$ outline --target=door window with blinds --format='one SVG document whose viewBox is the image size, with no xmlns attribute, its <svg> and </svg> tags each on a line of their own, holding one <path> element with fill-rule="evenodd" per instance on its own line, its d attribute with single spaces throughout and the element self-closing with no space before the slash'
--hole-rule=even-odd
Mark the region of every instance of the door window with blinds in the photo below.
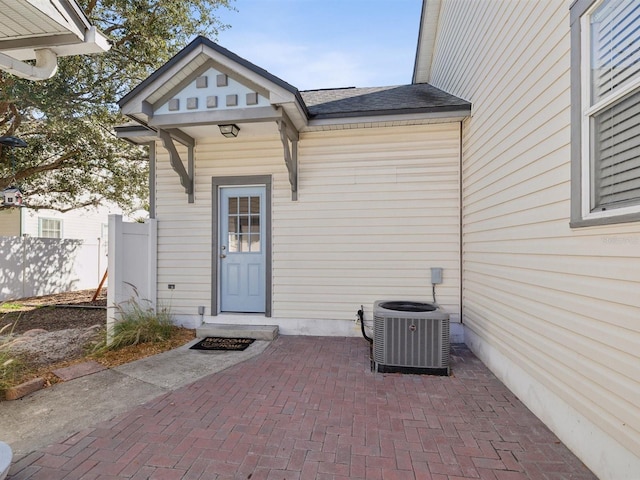
<svg viewBox="0 0 640 480">
<path fill-rule="evenodd" d="M 582 218 L 608 218 L 640 212 L 640 0 L 602 0 L 592 3 L 580 19 L 581 47 L 582 51 L 581 66 L 581 162 Z"/>
</svg>

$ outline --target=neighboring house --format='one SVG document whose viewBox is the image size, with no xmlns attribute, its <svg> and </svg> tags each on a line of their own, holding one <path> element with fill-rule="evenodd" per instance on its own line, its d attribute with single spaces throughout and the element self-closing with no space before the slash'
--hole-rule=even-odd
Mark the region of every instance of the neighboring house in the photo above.
<svg viewBox="0 0 640 480">
<path fill-rule="evenodd" d="M 61 56 L 103 52 L 109 49 L 108 39 L 98 32 L 74 0 L 0 0 L 0 69 L 20 77 L 36 81 L 51 78 L 57 72 L 57 57 Z M 24 267 L 27 256 L 26 241 L 22 241 L 22 246 L 16 251 L 14 241 L 12 246 L 0 238 L 0 248 L 2 256 L 0 267 L 0 301 L 19 292 L 24 295 L 28 288 L 39 288 L 29 282 Z M 21 213 L 12 210 L 10 214 L 0 215 L 0 228 L 6 228 L 12 235 L 21 234 Z M 4 478 L 8 471 L 12 457 L 11 449 L 0 441 L 0 477 Z M 60 269 L 53 266 L 51 270 L 40 269 L 41 276 L 47 285 L 45 292 L 52 288 L 62 288 L 61 282 L 54 287 L 50 281 L 54 277 L 59 276 Z M 73 285 L 73 279 L 70 284 L 67 278 L 62 278 L 66 285 Z M 69 266 L 61 265 L 65 269 Z"/>
<path fill-rule="evenodd" d="M 64 56 L 105 52 L 109 49 L 108 39 L 93 27 L 75 0 L 0 0 L 0 69 L 29 80 L 44 80 L 53 76 L 57 69 L 57 56 Z M 35 60 L 35 63 L 26 63 L 31 60 Z"/>
<path fill-rule="evenodd" d="M 637 185 L 616 193 L 615 185 L 640 177 L 631 170 L 613 175 L 611 185 L 588 162 L 620 164 L 629 159 L 603 151 L 605 134 L 613 145 L 631 144 L 630 160 L 638 167 L 638 114 L 617 113 L 631 129 L 610 135 L 600 117 L 626 102 L 634 105 L 640 83 L 639 63 L 609 56 L 602 61 L 614 78 L 621 62 L 630 76 L 610 97 L 607 84 L 593 97 L 582 93 L 592 77 L 586 73 L 589 34 L 606 44 L 608 32 L 580 23 L 587 16 L 615 24 L 624 17 L 622 46 L 637 47 L 640 16 L 616 11 L 620 3 L 587 1 L 504 2 L 425 0 L 413 84 L 394 87 L 301 91 L 204 38 L 198 38 L 119 102 L 123 112 L 139 123 L 120 128 L 121 137 L 151 145 L 152 215 L 157 223 L 157 259 L 153 268 L 158 302 L 169 306 L 183 324 L 197 325 L 201 306 L 207 323 L 278 324 L 283 334 L 359 335 L 353 321 L 361 304 L 370 320 L 373 302 L 382 299 L 431 300 L 430 267 L 443 267 L 443 281 L 437 288 L 437 300 L 451 316 L 454 341 L 463 341 L 602 479 L 634 479 L 640 471 L 640 193 Z M 581 105 L 592 97 L 595 105 Z"/>
<path fill-rule="evenodd" d="M 40 209 L 32 209 L 24 206 L 0 209 L 0 256 L 3 260 L 0 264 L 0 301 L 10 299 L 38 295 L 50 294 L 73 290 L 96 288 L 107 269 L 108 237 L 108 215 L 113 214 L 122 214 L 121 209 L 113 205 L 77 209 L 62 213 L 54 210 Z"/>
<path fill-rule="evenodd" d="M 107 240 L 108 214 L 122 214 L 122 210 L 116 206 L 109 206 L 87 207 L 63 212 L 47 209 L 34 209 L 27 206 L 7 208 L 0 209 L 0 236 L 24 236 L 46 238 L 69 239 L 78 239 L 91 242 Z"/>
</svg>

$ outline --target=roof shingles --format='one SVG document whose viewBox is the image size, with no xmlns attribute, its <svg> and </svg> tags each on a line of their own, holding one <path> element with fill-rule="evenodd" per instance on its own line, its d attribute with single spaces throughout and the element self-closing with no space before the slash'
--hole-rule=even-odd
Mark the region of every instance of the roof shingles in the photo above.
<svg viewBox="0 0 640 480">
<path fill-rule="evenodd" d="M 308 109 L 311 118 L 328 118 L 392 114 L 397 113 L 427 113 L 461 111 L 470 111 L 471 107 L 470 103 L 425 83 L 386 87 L 348 88 L 302 91 L 300 93 Z"/>
</svg>

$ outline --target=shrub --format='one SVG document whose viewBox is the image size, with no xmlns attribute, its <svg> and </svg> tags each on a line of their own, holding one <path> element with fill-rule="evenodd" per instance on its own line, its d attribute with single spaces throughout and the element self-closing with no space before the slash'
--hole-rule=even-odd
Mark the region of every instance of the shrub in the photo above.
<svg viewBox="0 0 640 480">
<path fill-rule="evenodd" d="M 171 314 L 167 308 L 153 309 L 150 305 L 145 308 L 138 299 L 134 298 L 116 307 L 119 313 L 120 320 L 114 324 L 104 340 L 97 346 L 96 351 L 116 350 L 128 346 L 142 343 L 166 341 L 170 338 L 174 327 Z"/>
<path fill-rule="evenodd" d="M 3 390 L 12 386 L 17 382 L 17 380 L 21 375 L 23 366 L 21 361 L 13 356 L 10 351 L 11 345 L 16 342 L 11 336 L 12 330 L 8 332 L 7 331 L 13 324 L 8 324 L 1 328 L 0 329 L 0 390 Z"/>
</svg>

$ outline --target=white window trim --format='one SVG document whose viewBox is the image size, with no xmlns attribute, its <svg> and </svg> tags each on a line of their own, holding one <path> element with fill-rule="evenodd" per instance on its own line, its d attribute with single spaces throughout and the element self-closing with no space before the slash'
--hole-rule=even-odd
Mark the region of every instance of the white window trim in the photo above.
<svg viewBox="0 0 640 480">
<path fill-rule="evenodd" d="M 640 78 L 634 80 L 615 93 L 590 107 L 591 90 L 590 53 L 590 16 L 604 0 L 575 0 L 571 7 L 572 69 L 579 71 L 579 82 L 572 74 L 572 90 L 579 89 L 578 93 L 572 91 L 572 109 L 579 109 L 580 113 L 579 124 L 573 125 L 577 118 L 572 114 L 572 183 L 579 182 L 579 192 L 572 188 L 572 210 L 571 227 L 577 227 L 636 221 L 640 220 L 640 205 L 633 205 L 594 212 L 591 211 L 592 195 L 591 131 L 590 127 L 592 116 L 640 87 Z M 579 105 L 574 104 L 579 100 Z"/>
<path fill-rule="evenodd" d="M 63 220 L 58 218 L 48 217 L 38 217 L 38 236 L 42 238 L 57 238 L 61 239 L 64 238 L 63 233 Z M 57 221 L 59 224 L 60 237 L 43 237 L 42 232 L 43 231 L 42 224 L 44 220 Z"/>
</svg>

